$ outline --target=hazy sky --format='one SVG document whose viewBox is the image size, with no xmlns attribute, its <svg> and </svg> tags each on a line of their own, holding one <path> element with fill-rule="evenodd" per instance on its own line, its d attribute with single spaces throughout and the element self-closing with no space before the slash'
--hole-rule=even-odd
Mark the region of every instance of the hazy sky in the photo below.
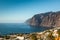
<svg viewBox="0 0 60 40">
<path fill-rule="evenodd" d="M 60 11 L 60 0 L 0 0 L 0 23 L 4 22 L 2 23 L 9 22 L 23 22 L 30 18 L 34 15 L 40 13 L 44 12 L 42 13 L 46 12 L 51 11 Z"/>
</svg>

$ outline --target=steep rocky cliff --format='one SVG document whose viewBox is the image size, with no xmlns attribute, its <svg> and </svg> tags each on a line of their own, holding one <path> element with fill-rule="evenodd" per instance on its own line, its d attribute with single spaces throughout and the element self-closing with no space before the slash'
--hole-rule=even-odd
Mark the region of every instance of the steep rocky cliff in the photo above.
<svg viewBox="0 0 60 40">
<path fill-rule="evenodd" d="M 60 11 L 56 12 L 49 12 L 37 14 L 33 16 L 33 17 L 28 20 L 27 21 L 28 24 L 34 26 L 38 26 L 51 27 L 60 27 Z"/>
</svg>

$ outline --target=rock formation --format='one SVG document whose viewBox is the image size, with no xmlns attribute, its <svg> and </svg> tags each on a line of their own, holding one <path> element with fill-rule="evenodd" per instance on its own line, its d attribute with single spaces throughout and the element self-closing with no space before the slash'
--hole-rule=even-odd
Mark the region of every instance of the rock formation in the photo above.
<svg viewBox="0 0 60 40">
<path fill-rule="evenodd" d="M 60 11 L 56 11 L 58 12 L 49 12 L 37 14 L 33 16 L 33 17 L 28 20 L 27 21 L 28 24 L 32 26 L 37 26 L 50 27 L 60 27 Z"/>
</svg>

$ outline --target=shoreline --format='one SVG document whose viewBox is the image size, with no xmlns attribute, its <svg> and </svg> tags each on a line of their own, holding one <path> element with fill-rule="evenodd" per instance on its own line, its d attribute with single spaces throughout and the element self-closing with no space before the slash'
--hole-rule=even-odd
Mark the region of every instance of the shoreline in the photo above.
<svg viewBox="0 0 60 40">
<path fill-rule="evenodd" d="M 5 40 L 9 39 L 9 40 L 13 39 L 11 40 L 18 40 L 16 39 L 22 40 L 20 39 L 25 40 L 34 40 L 41 39 L 45 40 L 43 39 L 47 39 L 51 38 L 52 37 L 52 40 L 58 37 L 60 37 L 59 34 L 60 36 L 60 27 L 56 28 L 55 28 L 47 30 L 40 32 L 27 33 L 16 33 L 4 35 L 0 35 L 0 40 L 3 40 L 1 39 Z M 50 39 L 50 40 L 51 40 L 51 39 Z"/>
</svg>

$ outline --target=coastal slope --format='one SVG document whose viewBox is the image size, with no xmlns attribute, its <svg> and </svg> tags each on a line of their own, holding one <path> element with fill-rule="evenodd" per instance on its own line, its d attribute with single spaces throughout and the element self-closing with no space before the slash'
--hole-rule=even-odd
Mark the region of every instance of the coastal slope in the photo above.
<svg viewBox="0 0 60 40">
<path fill-rule="evenodd" d="M 35 15 L 31 18 L 26 21 L 26 23 L 32 26 L 37 26 L 50 27 L 60 27 L 60 11 L 56 11 L 58 12 L 49 12 L 37 14 Z"/>
</svg>

